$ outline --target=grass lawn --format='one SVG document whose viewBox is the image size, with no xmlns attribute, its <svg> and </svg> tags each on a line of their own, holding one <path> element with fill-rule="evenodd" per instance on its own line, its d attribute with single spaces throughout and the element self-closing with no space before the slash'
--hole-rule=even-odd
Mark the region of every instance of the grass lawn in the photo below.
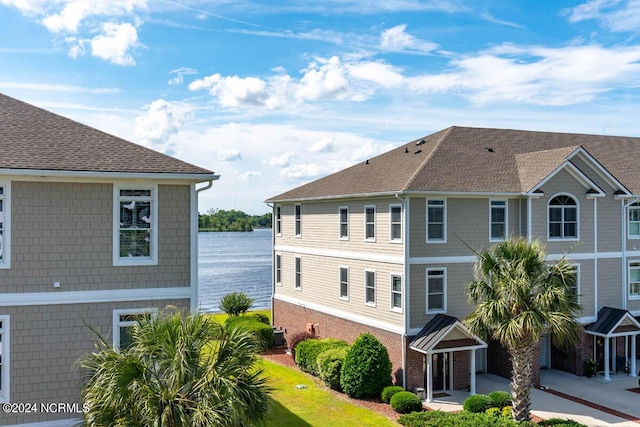
<svg viewBox="0 0 640 427">
<path fill-rule="evenodd" d="M 266 375 L 269 379 L 268 383 L 273 389 L 271 395 L 276 402 L 272 412 L 267 420 L 267 426 L 314 426 L 349 427 L 356 426 L 361 427 L 372 426 L 397 426 L 397 424 L 380 414 L 352 404 L 335 396 L 315 383 L 322 384 L 321 380 L 312 378 L 295 370 L 263 359 Z M 301 384 L 306 385 L 307 389 L 297 389 L 296 386 Z"/>
<path fill-rule="evenodd" d="M 224 324 L 224 323 L 229 316 L 225 313 L 215 313 L 217 314 L 213 314 L 207 315 L 212 318 L 219 323 Z M 264 315 L 271 319 L 271 310 L 269 309 L 264 309 L 262 310 L 252 310 L 247 312 L 246 315 L 249 315 L 255 313 L 259 313 Z"/>
</svg>

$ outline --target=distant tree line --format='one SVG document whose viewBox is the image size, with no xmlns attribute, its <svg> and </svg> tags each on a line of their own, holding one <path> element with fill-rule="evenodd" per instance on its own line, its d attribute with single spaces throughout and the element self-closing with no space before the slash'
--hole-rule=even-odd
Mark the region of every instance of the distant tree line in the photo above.
<svg viewBox="0 0 640 427">
<path fill-rule="evenodd" d="M 268 213 L 263 215 L 249 215 L 244 212 L 237 210 L 209 209 L 206 214 L 199 214 L 199 231 L 253 231 L 253 227 L 264 228 L 271 228 L 272 224 L 272 214 Z"/>
</svg>

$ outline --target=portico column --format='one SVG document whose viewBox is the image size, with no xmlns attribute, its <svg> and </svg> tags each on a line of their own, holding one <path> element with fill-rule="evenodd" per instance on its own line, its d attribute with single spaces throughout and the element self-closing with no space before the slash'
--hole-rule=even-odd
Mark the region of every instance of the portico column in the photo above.
<svg viewBox="0 0 640 427">
<path fill-rule="evenodd" d="M 606 380 L 610 380 L 610 373 L 609 369 L 610 363 L 610 338 L 608 337 L 604 337 L 604 379 Z"/>
<path fill-rule="evenodd" d="M 636 377 L 637 376 L 636 371 L 636 336 L 635 334 L 631 336 L 631 354 L 630 373 L 632 377 Z"/>
<path fill-rule="evenodd" d="M 471 348 L 470 353 L 470 395 L 475 395 L 476 393 L 476 365 L 475 354 L 476 350 Z"/>
<path fill-rule="evenodd" d="M 426 383 L 427 388 L 426 393 L 427 391 L 427 397 L 426 402 L 433 402 L 433 386 L 432 381 L 433 383 L 432 372 L 432 354 L 427 352 L 426 356 L 426 369 L 427 385 Z"/>
</svg>

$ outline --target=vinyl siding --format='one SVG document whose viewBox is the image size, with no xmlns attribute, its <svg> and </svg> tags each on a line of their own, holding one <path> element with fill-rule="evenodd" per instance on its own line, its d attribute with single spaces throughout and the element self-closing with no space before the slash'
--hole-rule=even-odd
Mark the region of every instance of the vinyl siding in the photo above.
<svg viewBox="0 0 640 427">
<path fill-rule="evenodd" d="M 113 188 L 111 184 L 88 183 L 21 182 L 14 181 L 11 188 L 12 194 L 12 256 L 10 269 L 0 270 L 0 293 L 48 292 L 167 287 L 189 287 L 190 280 L 190 185 L 158 185 L 158 266 L 114 267 L 112 251 L 113 223 Z M 62 284 L 61 289 L 54 289 L 52 285 L 56 281 Z"/>
<path fill-rule="evenodd" d="M 620 258 L 615 258 L 611 259 L 598 259 L 598 309 L 607 306 L 617 308 L 622 308 L 622 285 L 623 281 L 622 270 L 622 262 Z M 625 264 L 625 278 L 627 273 Z"/>
</svg>

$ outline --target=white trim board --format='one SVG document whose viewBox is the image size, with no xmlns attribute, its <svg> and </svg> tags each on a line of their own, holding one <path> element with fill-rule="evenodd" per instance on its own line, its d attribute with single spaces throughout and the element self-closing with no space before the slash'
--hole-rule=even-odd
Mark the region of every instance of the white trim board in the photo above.
<svg viewBox="0 0 640 427">
<path fill-rule="evenodd" d="M 134 301 L 139 301 L 173 299 L 190 299 L 191 295 L 191 287 L 175 287 L 173 288 L 151 288 L 123 289 L 88 291 L 48 292 L 26 293 L 6 293 L 0 294 L 0 307 L 45 305 L 75 304 Z"/>
<path fill-rule="evenodd" d="M 440 257 L 412 257 L 408 259 L 409 264 L 449 264 L 474 263 L 478 260 L 476 256 L 442 256 Z M 556 254 L 548 254 L 546 258 L 549 261 L 556 261 L 564 257 L 568 260 L 583 260 L 604 259 L 613 259 L 622 258 L 622 252 L 599 252 L 595 253 L 578 253 Z M 628 251 L 627 254 L 628 257 L 636 256 L 640 256 L 640 251 Z"/>
<path fill-rule="evenodd" d="M 340 318 L 387 331 L 398 334 L 403 334 L 403 326 L 390 324 L 386 322 L 373 319 L 370 317 L 361 316 L 343 310 L 339 310 L 329 307 L 281 294 L 275 293 L 272 298 L 285 302 L 296 305 Z M 402 316 L 402 314 L 397 312 L 398 316 Z M 385 310 L 385 314 L 390 311 Z"/>
<path fill-rule="evenodd" d="M 404 260 L 402 255 L 395 256 L 389 255 L 378 255 L 370 253 L 361 252 L 341 251 L 328 249 L 326 250 L 310 247 L 283 245 L 275 245 L 273 251 L 293 253 L 303 255 L 311 255 L 334 258 L 368 261 L 396 264 L 403 264 Z"/>
</svg>

